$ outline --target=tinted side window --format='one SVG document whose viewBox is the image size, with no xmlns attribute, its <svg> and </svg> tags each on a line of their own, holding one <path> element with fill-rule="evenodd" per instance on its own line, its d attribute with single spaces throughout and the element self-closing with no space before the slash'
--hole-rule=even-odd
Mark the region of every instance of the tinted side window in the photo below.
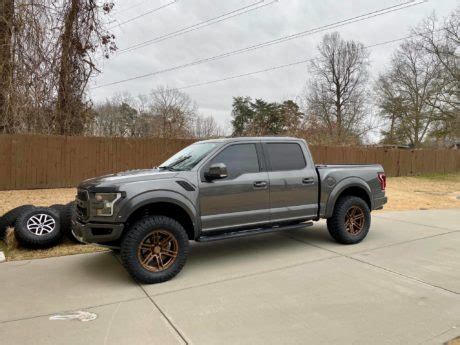
<svg viewBox="0 0 460 345">
<path fill-rule="evenodd" d="M 260 171 L 257 153 L 255 144 L 236 144 L 226 148 L 215 157 L 213 158 L 208 166 L 215 163 L 224 163 L 227 167 L 228 174 L 228 178 L 234 178 L 241 175 L 245 173 L 255 173 Z"/>
<path fill-rule="evenodd" d="M 302 150 L 299 144 L 293 143 L 268 143 L 266 146 L 268 155 L 270 162 L 272 171 L 292 170 L 296 170 L 303 169 L 306 165 L 305 158 Z"/>
</svg>

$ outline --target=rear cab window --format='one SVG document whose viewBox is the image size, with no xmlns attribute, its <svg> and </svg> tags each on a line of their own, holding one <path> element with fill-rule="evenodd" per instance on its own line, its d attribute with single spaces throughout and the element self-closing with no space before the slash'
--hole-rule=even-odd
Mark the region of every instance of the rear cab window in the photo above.
<svg viewBox="0 0 460 345">
<path fill-rule="evenodd" d="M 306 162 L 304 154 L 301 146 L 297 143 L 282 143 L 266 142 L 264 146 L 271 172 L 272 171 L 276 171 L 299 170 L 306 168 Z"/>
</svg>

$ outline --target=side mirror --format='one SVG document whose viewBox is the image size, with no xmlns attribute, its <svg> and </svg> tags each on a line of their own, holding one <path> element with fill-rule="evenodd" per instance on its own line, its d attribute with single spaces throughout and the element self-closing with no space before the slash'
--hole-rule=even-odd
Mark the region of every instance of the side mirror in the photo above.
<svg viewBox="0 0 460 345">
<path fill-rule="evenodd" d="M 204 174 L 205 179 L 208 180 L 220 179 L 225 178 L 228 176 L 227 169 L 226 165 L 223 163 L 215 163 L 210 166 L 208 170 Z"/>
</svg>

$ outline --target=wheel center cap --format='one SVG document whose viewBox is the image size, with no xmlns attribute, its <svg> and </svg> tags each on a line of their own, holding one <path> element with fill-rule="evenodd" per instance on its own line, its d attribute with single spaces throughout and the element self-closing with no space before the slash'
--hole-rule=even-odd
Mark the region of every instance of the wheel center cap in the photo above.
<svg viewBox="0 0 460 345">
<path fill-rule="evenodd" d="M 154 251 L 155 254 L 159 254 L 161 251 L 161 247 L 159 246 L 155 246 L 153 251 Z"/>
</svg>

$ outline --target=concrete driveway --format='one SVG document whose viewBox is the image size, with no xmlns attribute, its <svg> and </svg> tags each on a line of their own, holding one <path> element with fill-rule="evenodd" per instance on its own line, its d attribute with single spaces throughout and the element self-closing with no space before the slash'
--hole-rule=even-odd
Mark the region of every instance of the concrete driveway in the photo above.
<svg viewBox="0 0 460 345">
<path fill-rule="evenodd" d="M 360 245 L 346 246 L 337 244 L 329 238 L 324 221 L 304 230 L 277 233 L 207 244 L 193 244 L 189 259 L 183 271 L 172 281 L 156 285 L 140 285 L 131 280 L 112 253 L 101 253 L 0 264 L 0 344 L 307 344 L 440 344 L 460 335 L 460 209 L 375 213 L 368 238 Z M 87 311 L 99 315 L 94 321 L 82 322 L 75 320 L 49 320 L 51 315 L 72 313 L 78 311 Z"/>
</svg>

